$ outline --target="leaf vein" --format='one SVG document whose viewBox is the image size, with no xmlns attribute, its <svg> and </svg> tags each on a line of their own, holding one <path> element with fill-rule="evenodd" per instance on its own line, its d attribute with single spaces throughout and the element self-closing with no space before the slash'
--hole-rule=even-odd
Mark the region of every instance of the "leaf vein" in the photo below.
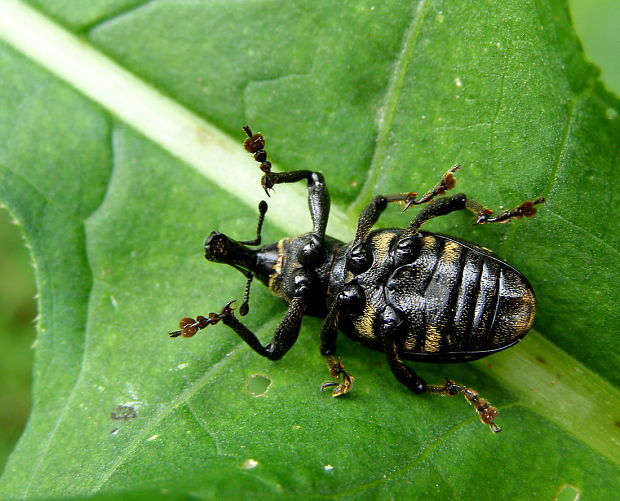
<svg viewBox="0 0 620 501">
<path fill-rule="evenodd" d="M 220 361 L 214 365 L 197 380 L 193 383 L 166 406 L 153 415 L 153 417 L 147 421 L 141 431 L 136 434 L 133 439 L 128 442 L 123 453 L 118 455 L 115 461 L 101 475 L 90 491 L 92 494 L 96 493 L 127 460 L 136 450 L 140 444 L 144 442 L 152 432 L 153 428 L 165 418 L 180 407 L 188 402 L 191 398 L 211 381 L 213 377 L 219 373 L 245 352 L 245 344 L 240 343 Z"/>
<path fill-rule="evenodd" d="M 408 471 L 414 468 L 421 463 L 435 450 L 450 437 L 466 426 L 477 420 L 474 416 L 462 421 L 451 428 L 438 437 L 429 445 L 422 450 L 413 461 L 403 466 L 392 473 L 370 481 L 350 489 L 325 497 L 336 499 L 368 489 L 395 479 L 403 475 Z"/>
<path fill-rule="evenodd" d="M 574 222 L 567 219 L 562 216 L 549 208 L 548 212 L 550 213 L 567 224 L 577 229 L 582 233 L 588 236 L 589 238 L 594 240 L 617 256 L 620 252 L 620 250 L 615 247 L 600 237 L 591 232 L 590 230 L 579 225 Z"/>
<path fill-rule="evenodd" d="M 70 391 L 66 397 L 65 404 L 60 413 L 58 413 L 56 421 L 49 435 L 45 440 L 45 443 L 37 457 L 36 463 L 32 469 L 25 490 L 27 495 L 45 460 L 56 435 L 61 425 L 75 398 L 76 391 L 82 380 L 86 365 L 86 355 L 88 351 L 89 327 L 90 322 L 88 312 L 84 324 L 84 341 L 82 349 L 82 355 L 79 372 Z M 91 263 L 92 263 L 88 250 L 88 240 L 87 223 L 89 216 L 81 220 L 63 208 L 54 204 L 48 199 L 43 196 L 27 179 L 23 178 L 39 195 L 43 199 L 56 208 L 62 213 L 74 219 L 78 219 L 84 228 L 85 240 L 85 256 L 90 274 L 90 281 L 91 285 L 86 304 L 90 304 L 94 293 L 95 274 Z M 111 170 L 105 193 L 97 207 L 91 213 L 91 215 L 97 212 L 106 200 L 114 174 L 116 165 L 113 132 L 111 132 L 109 136 L 110 147 L 112 152 L 112 161 Z M 54 288 L 50 287 L 52 298 L 52 304 L 55 303 L 53 294 Z M 88 308 L 87 312 L 92 310 Z"/>
<path fill-rule="evenodd" d="M 568 104 L 568 111 L 561 137 L 557 153 L 550 172 L 548 180 L 541 195 L 549 202 L 549 197 L 558 178 L 561 164 L 566 152 L 573 122 L 576 115 L 577 104 L 588 96 L 594 89 L 594 84 L 590 83 L 577 95 L 572 98 Z M 501 248 L 500 255 L 504 257 L 507 256 L 514 241 L 517 232 L 520 226 L 519 222 L 514 222 L 518 224 L 512 224 L 507 233 L 505 241 Z"/>
<path fill-rule="evenodd" d="M 491 121 L 490 132 L 490 141 L 491 149 L 495 158 L 496 158 L 495 151 L 495 130 L 501 111 L 504 98 L 506 73 L 504 68 L 502 67 L 500 86 L 499 94 L 494 115 Z"/>
<path fill-rule="evenodd" d="M 135 4 L 128 6 L 124 6 L 117 11 L 112 11 L 106 16 L 95 20 L 84 28 L 85 33 L 89 33 L 112 21 L 113 21 L 125 16 L 131 15 L 137 11 L 145 8 L 149 4 L 154 3 L 158 0 L 143 0 L 135 3 Z"/>
<path fill-rule="evenodd" d="M 376 185 L 378 177 L 384 162 L 389 141 L 391 128 L 393 123 L 406 74 L 421 32 L 421 28 L 431 5 L 427 0 L 421 0 L 416 6 L 409 25 L 405 31 L 400 51 L 397 55 L 389 81 L 383 105 L 378 109 L 377 118 L 377 136 L 370 166 L 367 172 L 366 180 L 358 196 L 348 207 L 349 212 L 362 207 L 372 195 Z"/>
<path fill-rule="evenodd" d="M 79 367 L 79 371 L 71 389 L 67 396 L 62 409 L 58 414 L 56 420 L 37 457 L 36 462 L 31 471 L 24 490 L 25 497 L 27 497 L 34 482 L 46 459 L 52 444 L 61 425 L 65 417 L 72 407 L 73 402 L 76 394 L 76 391 L 84 375 L 86 366 L 85 359 L 87 351 L 88 335 L 88 318 L 87 316 L 84 327 L 84 342 L 82 348 L 82 353 Z M 86 303 L 90 304 L 93 294 L 93 272 L 88 255 L 86 252 L 86 258 L 90 275 L 91 289 Z M 51 287 L 52 304 L 55 303 L 53 290 L 55 289 Z"/>
</svg>

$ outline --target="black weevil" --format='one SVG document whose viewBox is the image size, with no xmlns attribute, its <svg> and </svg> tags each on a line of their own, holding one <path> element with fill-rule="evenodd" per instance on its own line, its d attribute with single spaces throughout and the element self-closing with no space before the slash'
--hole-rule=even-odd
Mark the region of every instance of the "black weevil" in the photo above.
<svg viewBox="0 0 620 501">
<path fill-rule="evenodd" d="M 247 280 L 239 315 L 247 315 L 250 285 L 254 275 L 289 305 L 269 344 L 263 346 L 255 334 L 235 317 L 232 300 L 218 313 L 181 319 L 180 330 L 170 332 L 170 337 L 192 337 L 198 330 L 221 321 L 232 329 L 257 353 L 271 360 L 279 360 L 296 342 L 304 313 L 325 318 L 320 332 L 320 352 L 326 359 L 331 375 L 340 382 L 325 382 L 320 389 L 333 387 L 332 396 L 338 396 L 349 392 L 354 380 L 336 355 L 336 340 L 339 329 L 352 339 L 370 348 L 384 352 L 393 375 L 413 392 L 452 396 L 461 393 L 475 408 L 482 422 L 488 424 L 493 432 L 502 431 L 494 422 L 498 411 L 474 390 L 448 380 L 442 385 L 430 385 L 401 359 L 437 363 L 472 361 L 508 348 L 519 342 L 532 326 L 535 312 L 535 296 L 527 278 L 484 247 L 446 235 L 420 231 L 420 227 L 431 218 L 466 209 L 476 214 L 475 224 L 506 222 L 536 215 L 536 205 L 545 202 L 542 198 L 524 202 L 514 209 L 494 216 L 492 211 L 463 194 L 441 197 L 456 184 L 454 173 L 460 166 L 453 166 L 433 189 L 418 198 L 414 192 L 377 196 L 361 211 L 354 240 L 347 245 L 325 234 L 330 208 L 330 199 L 322 173 L 305 170 L 272 173 L 262 134 L 255 134 L 246 126 L 245 149 L 252 154 L 263 172 L 261 183 L 268 196 L 275 185 L 307 180 L 308 202 L 313 225 L 312 232 L 261 247 L 261 229 L 267 209 L 266 202 L 260 201 L 256 239 L 249 241 L 236 241 L 218 232 L 212 232 L 205 242 L 206 260 L 228 264 L 243 273 Z M 405 229 L 371 229 L 389 203 L 403 203 L 405 211 L 413 205 L 427 204 Z"/>
</svg>

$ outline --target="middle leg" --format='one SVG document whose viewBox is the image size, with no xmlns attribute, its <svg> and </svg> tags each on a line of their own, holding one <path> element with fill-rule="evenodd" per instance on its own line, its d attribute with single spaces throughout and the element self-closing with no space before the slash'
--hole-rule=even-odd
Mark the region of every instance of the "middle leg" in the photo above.
<svg viewBox="0 0 620 501">
<path fill-rule="evenodd" d="M 504 211 L 497 216 L 493 216 L 493 211 L 476 201 L 461 193 L 450 196 L 433 200 L 417 214 L 407 229 L 406 236 L 412 236 L 416 235 L 423 224 L 432 218 L 448 214 L 458 210 L 468 210 L 474 214 L 476 218 L 475 224 L 496 223 L 505 223 L 514 219 L 519 219 L 523 217 L 529 218 L 534 216 L 537 212 L 535 205 L 544 203 L 544 198 L 538 198 L 533 201 L 525 201 L 515 208 L 508 211 Z"/>
<path fill-rule="evenodd" d="M 320 350 L 322 355 L 325 356 L 328 368 L 332 377 L 341 382 L 326 382 L 321 385 L 321 391 L 329 387 L 335 387 L 332 393 L 333 397 L 339 396 L 348 392 L 351 388 L 355 378 L 346 371 L 340 357 L 336 357 L 336 341 L 338 333 L 338 320 L 341 312 L 358 313 L 362 311 L 365 301 L 363 289 L 359 285 L 353 284 L 346 284 L 336 296 L 329 309 L 321 330 L 320 339 Z"/>
<path fill-rule="evenodd" d="M 456 185 L 456 179 L 453 173 L 460 169 L 460 165 L 453 165 L 442 177 L 437 185 L 416 200 L 417 192 L 401 193 L 375 196 L 360 214 L 355 237 L 347 254 L 347 269 L 355 274 L 361 273 L 370 267 L 372 260 L 372 252 L 365 245 L 372 228 L 389 203 L 403 203 L 406 211 L 412 205 L 418 205 L 427 203 L 451 189 Z"/>
</svg>

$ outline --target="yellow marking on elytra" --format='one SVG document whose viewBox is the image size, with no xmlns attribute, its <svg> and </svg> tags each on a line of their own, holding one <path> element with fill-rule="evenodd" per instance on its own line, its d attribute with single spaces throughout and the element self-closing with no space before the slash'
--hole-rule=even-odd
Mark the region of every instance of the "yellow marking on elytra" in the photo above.
<svg viewBox="0 0 620 501">
<path fill-rule="evenodd" d="M 376 337 L 373 326 L 376 315 L 376 310 L 371 304 L 366 304 L 366 305 L 361 315 L 352 322 L 357 332 L 364 337 L 369 339 L 373 339 Z"/>
<path fill-rule="evenodd" d="M 520 298 L 521 308 L 524 310 L 529 310 L 529 314 L 522 322 L 518 320 L 514 322 L 515 327 L 522 333 L 530 329 L 534 321 L 535 314 L 536 310 L 536 303 L 533 295 L 530 289 L 526 289 L 523 296 Z"/>
<path fill-rule="evenodd" d="M 422 238 L 422 246 L 425 250 L 429 250 L 433 249 L 436 245 L 436 238 L 430 235 L 427 235 Z"/>
<path fill-rule="evenodd" d="M 449 264 L 457 260 L 461 253 L 462 246 L 455 242 L 450 241 L 446 241 L 443 250 L 441 254 L 440 259 L 443 263 Z"/>
<path fill-rule="evenodd" d="M 436 326 L 427 326 L 427 328 L 424 345 L 424 352 L 438 352 L 440 349 L 441 334 L 437 330 Z"/>
<path fill-rule="evenodd" d="M 406 339 L 403 345 L 404 350 L 406 351 L 413 352 L 415 347 L 416 342 L 416 338 L 414 334 L 409 334 Z"/>
</svg>

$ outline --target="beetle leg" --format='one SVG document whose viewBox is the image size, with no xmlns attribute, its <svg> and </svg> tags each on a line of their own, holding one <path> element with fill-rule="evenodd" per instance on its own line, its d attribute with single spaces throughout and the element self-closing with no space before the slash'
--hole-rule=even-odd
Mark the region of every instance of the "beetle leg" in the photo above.
<svg viewBox="0 0 620 501">
<path fill-rule="evenodd" d="M 405 203 L 404 212 L 412 205 L 418 205 L 427 203 L 451 189 L 456 185 L 456 179 L 453 173 L 460 169 L 460 165 L 453 165 L 442 177 L 439 183 L 431 190 L 425 193 L 421 198 L 416 200 L 417 193 L 414 192 L 375 196 L 371 201 L 362 211 L 359 217 L 356 234 L 347 254 L 347 268 L 355 275 L 367 270 L 371 266 L 372 258 L 371 251 L 365 245 L 372 228 L 389 203 Z"/>
<path fill-rule="evenodd" d="M 431 201 L 431 202 L 418 213 L 411 223 L 407 230 L 407 236 L 412 236 L 418 233 L 419 229 L 424 223 L 433 218 L 444 215 L 459 210 L 467 209 L 474 213 L 477 217 L 476 224 L 490 223 L 495 222 L 506 222 L 512 219 L 517 219 L 523 217 L 533 217 L 536 213 L 536 208 L 533 206 L 543 203 L 544 199 L 540 198 L 530 201 L 524 202 L 514 209 L 510 211 L 503 212 L 496 217 L 490 217 L 493 211 L 485 207 L 481 204 L 469 198 L 464 194 L 461 193 Z"/>
<path fill-rule="evenodd" d="M 292 300 L 286 314 L 279 324 L 275 331 L 272 340 L 264 347 L 257 336 L 234 316 L 231 306 L 234 300 L 227 304 L 220 314 L 210 313 L 208 317 L 200 316 L 195 319 L 185 318 L 180 321 L 180 330 L 169 333 L 170 337 L 176 337 L 180 336 L 191 337 L 198 331 L 221 321 L 236 333 L 257 353 L 271 360 L 278 360 L 290 349 L 296 340 L 298 335 L 305 308 L 305 298 L 297 297 Z"/>
<path fill-rule="evenodd" d="M 247 125 L 243 127 L 248 137 L 244 142 L 244 147 L 248 152 L 253 154 L 255 160 L 260 163 L 260 168 L 264 173 L 261 179 L 261 184 L 267 195 L 270 196 L 270 192 L 276 184 L 293 183 L 306 179 L 308 188 L 308 203 L 313 224 L 312 239 L 301 251 L 299 258 L 302 265 L 317 267 L 323 263 L 326 257 L 324 245 L 325 234 L 330 208 L 330 198 L 322 173 L 306 170 L 299 170 L 275 173 L 271 171 L 272 164 L 267 159 L 267 154 L 264 149 L 265 143 L 264 137 L 259 133 L 253 133 Z"/>
<path fill-rule="evenodd" d="M 473 405 L 483 423 L 488 425 L 494 433 L 499 433 L 502 429 L 493 422 L 498 414 L 497 409 L 491 405 L 474 390 L 458 384 L 451 380 L 447 379 L 444 385 L 427 385 L 423 378 L 419 377 L 414 370 L 403 363 L 399 358 L 399 353 L 396 341 L 399 332 L 404 326 L 399 311 L 388 305 L 381 317 L 382 338 L 385 352 L 392 371 L 398 380 L 416 394 L 425 392 L 432 395 L 453 396 L 462 393 L 466 400 Z"/>
<path fill-rule="evenodd" d="M 333 378 L 340 380 L 340 376 L 342 376 L 342 380 L 340 383 L 331 381 L 325 382 L 321 385 L 320 389 L 322 391 L 329 387 L 335 387 L 331 394 L 333 398 L 342 395 L 348 392 L 351 388 L 355 378 L 346 371 L 345 370 L 340 358 L 332 355 L 327 355 L 326 361 L 331 374 Z"/>
<path fill-rule="evenodd" d="M 490 405 L 488 401 L 480 396 L 476 390 L 462 386 L 447 378 L 444 385 L 427 385 L 427 392 L 434 395 L 447 396 L 454 396 L 461 392 L 464 397 L 476 410 L 482 423 L 487 424 L 494 433 L 500 432 L 501 428 L 493 422 L 498 417 L 498 411 L 494 406 Z"/>
<path fill-rule="evenodd" d="M 388 305 L 383 312 L 379 323 L 381 327 L 381 336 L 383 343 L 384 351 L 393 374 L 398 380 L 413 392 L 417 394 L 422 393 L 426 390 L 426 382 L 411 368 L 403 363 L 399 357 L 399 352 L 396 341 L 401 333 L 407 328 L 400 312 L 391 306 Z"/>
<path fill-rule="evenodd" d="M 191 337 L 199 330 L 221 321 L 229 327 L 247 343 L 257 353 L 271 360 L 279 360 L 290 349 L 297 339 L 310 292 L 309 279 L 305 272 L 298 272 L 294 277 L 295 291 L 286 313 L 278 325 L 270 342 L 264 347 L 255 334 L 235 317 L 231 306 L 234 301 L 229 302 L 224 308 L 220 314 L 211 313 L 208 318 L 199 315 L 196 320 L 189 318 L 185 318 L 180 321 L 181 330 L 168 333 L 172 337 L 182 336 Z"/>
<path fill-rule="evenodd" d="M 263 179 L 271 186 L 281 183 L 289 183 L 296 182 L 303 179 L 307 179 L 308 193 L 308 204 L 313 225 L 312 236 L 310 241 L 301 251 L 299 258 L 301 264 L 307 266 L 318 267 L 325 261 L 326 255 L 324 241 L 326 229 L 330 208 L 330 197 L 323 177 L 321 173 L 304 170 L 264 174 Z"/>
<path fill-rule="evenodd" d="M 505 223 L 510 221 L 513 219 L 519 219 L 523 217 L 528 218 L 533 217 L 537 212 L 535 205 L 541 204 L 545 202 L 544 198 L 540 197 L 532 201 L 525 201 L 515 208 L 511 210 L 501 212 L 499 215 L 492 217 L 493 211 L 483 206 L 474 200 L 468 199 L 466 203 L 466 208 L 475 214 L 477 217 L 475 224 L 496 223 Z"/>
<path fill-rule="evenodd" d="M 448 214 L 455 211 L 465 209 L 466 207 L 467 197 L 463 194 L 456 194 L 449 197 L 440 198 L 432 201 L 419 212 L 415 217 L 406 231 L 410 236 L 418 233 L 420 227 L 426 222 L 432 218 Z"/>
<path fill-rule="evenodd" d="M 293 299 L 289 305 L 287 312 L 276 328 L 272 339 L 267 345 L 263 346 L 258 337 L 232 314 L 223 318 L 223 323 L 232 329 L 238 335 L 257 353 L 273 361 L 279 360 L 290 349 L 297 339 L 301 325 L 306 301 L 304 298 L 298 297 Z"/>
<path fill-rule="evenodd" d="M 336 349 L 336 341 L 338 333 L 337 323 L 339 316 L 339 306 L 337 301 L 334 301 L 329 309 L 322 326 L 320 334 L 320 353 L 324 356 L 330 356 L 335 355 Z"/>
<path fill-rule="evenodd" d="M 327 315 L 322 327 L 320 337 L 320 353 L 326 357 L 326 362 L 331 375 L 334 378 L 339 380 L 342 375 L 342 380 L 340 383 L 331 381 L 325 382 L 319 387 L 322 392 L 329 387 L 335 387 L 331 394 L 333 398 L 347 393 L 351 388 L 355 378 L 345 371 L 340 358 L 335 356 L 336 348 L 336 340 L 338 332 L 337 324 L 339 311 L 341 306 L 338 300 L 335 300 Z"/>
<path fill-rule="evenodd" d="M 431 190 L 425 193 L 423 196 L 416 200 L 412 197 L 406 200 L 404 211 L 406 211 L 411 205 L 419 205 L 427 203 L 434 199 L 434 198 L 445 194 L 445 192 L 454 188 L 456 184 L 456 179 L 453 173 L 461 169 L 460 165 L 458 164 L 451 167 L 442 177 L 439 183 Z"/>
<path fill-rule="evenodd" d="M 231 305 L 236 301 L 233 300 L 226 304 L 220 313 L 209 313 L 208 318 L 200 315 L 195 319 L 187 317 L 180 320 L 179 323 L 180 330 L 169 332 L 169 336 L 174 338 L 180 336 L 187 337 L 191 337 L 195 335 L 197 331 L 205 328 L 210 325 L 214 325 L 228 316 L 232 314 L 233 309 Z"/>
<path fill-rule="evenodd" d="M 367 270 L 371 266 L 372 260 L 372 254 L 370 250 L 366 248 L 366 243 L 373 226 L 377 221 L 382 213 L 386 208 L 388 203 L 394 203 L 405 202 L 411 198 L 416 196 L 416 193 L 400 193 L 389 195 L 379 195 L 374 197 L 365 207 L 360 214 L 355 237 L 349 247 L 346 258 L 346 269 L 355 275 L 359 274 Z"/>
<path fill-rule="evenodd" d="M 477 218 L 475 224 L 494 223 L 499 222 L 504 223 L 514 219 L 519 219 L 523 217 L 533 217 L 537 211 L 534 206 L 545 202 L 543 198 L 538 198 L 533 201 L 526 201 L 510 211 L 505 211 L 494 217 L 490 217 L 494 212 L 478 202 L 461 193 L 431 201 L 428 205 L 421 210 L 415 217 L 407 230 L 409 236 L 416 234 L 421 226 L 427 221 L 435 217 L 445 215 L 454 211 L 466 209 L 474 213 Z"/>
</svg>

